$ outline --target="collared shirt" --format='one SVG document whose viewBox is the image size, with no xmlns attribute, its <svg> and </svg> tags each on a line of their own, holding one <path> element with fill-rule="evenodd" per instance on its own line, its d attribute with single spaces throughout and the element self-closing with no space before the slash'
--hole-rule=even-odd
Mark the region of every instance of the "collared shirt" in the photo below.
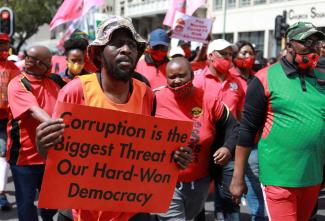
<svg viewBox="0 0 325 221">
<path fill-rule="evenodd" d="M 244 78 L 237 70 L 235 67 L 232 67 L 229 71 L 231 75 L 239 81 L 245 94 L 246 94 L 247 88 L 248 85 L 250 81 L 254 78 L 255 72 L 251 72 L 253 73 L 247 77 L 249 78 Z"/>
<path fill-rule="evenodd" d="M 244 92 L 241 86 L 240 82 L 231 75 L 229 73 L 225 75 L 225 79 L 222 83 L 219 78 L 211 73 L 207 65 L 202 71 L 195 72 L 195 76 L 193 82 L 194 85 L 200 88 L 204 88 L 205 93 L 210 93 L 214 96 L 219 95 L 221 99 L 228 107 L 235 118 L 238 119 L 241 110 L 243 105 L 244 96 Z"/>
<path fill-rule="evenodd" d="M 245 105 L 245 109 L 240 124 L 238 144 L 245 147 L 253 147 L 257 131 L 263 130 L 262 136 L 258 144 L 259 152 L 260 176 L 261 184 L 286 187 L 303 187 L 317 185 L 321 183 L 323 166 L 325 162 L 325 141 L 324 139 L 325 127 L 324 121 L 325 117 L 325 85 L 322 85 L 317 81 L 325 78 L 324 74 L 315 71 L 308 74 L 302 73 L 291 63 L 283 57 L 279 62 L 258 72 L 248 87 Z M 302 79 L 304 82 L 305 90 L 303 90 Z"/>
<path fill-rule="evenodd" d="M 9 121 L 7 126 L 8 136 L 8 140 L 6 156 L 10 164 L 19 165 L 37 165 L 45 163 L 45 159 L 40 156 L 36 148 L 35 139 L 36 128 L 40 123 L 28 114 L 28 110 L 33 106 L 37 106 L 41 108 L 51 116 L 60 89 L 59 85 L 47 77 L 40 79 L 34 77 L 34 76 L 24 73 L 17 76 L 11 80 L 8 86 L 8 100 L 10 108 Z M 23 85 L 22 78 L 27 78 L 31 87 L 30 91 Z"/>
</svg>

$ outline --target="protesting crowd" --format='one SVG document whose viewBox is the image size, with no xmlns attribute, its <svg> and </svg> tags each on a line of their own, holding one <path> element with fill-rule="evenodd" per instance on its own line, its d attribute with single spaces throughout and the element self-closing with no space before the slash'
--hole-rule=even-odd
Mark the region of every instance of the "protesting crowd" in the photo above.
<svg viewBox="0 0 325 221">
<path fill-rule="evenodd" d="M 95 41 L 90 42 L 86 34 L 77 29 L 64 43 L 65 55 L 65 71 L 54 74 L 56 64 L 49 49 L 44 46 L 33 46 L 26 50 L 23 61 L 16 65 L 8 59 L 10 40 L 8 34 L 0 33 L 1 122 L 0 141 L 0 205 L 2 210 L 10 210 L 11 206 L 4 193 L 9 167 L 13 178 L 19 221 L 37 221 L 39 215 L 45 221 L 56 219 L 60 221 L 149 221 L 153 220 L 168 221 L 205 220 L 204 206 L 209 194 L 214 196 L 214 213 L 216 221 L 240 221 L 240 205 L 247 203 L 252 221 L 309 221 L 316 214 L 318 197 L 324 185 L 325 144 L 325 35 L 309 22 L 297 22 L 288 28 L 285 35 L 286 45 L 284 52 L 275 59 L 257 61 L 257 49 L 253 42 L 242 40 L 232 43 L 224 39 L 213 39 L 210 35 L 207 42 L 193 49 L 190 41 L 179 40 L 177 46 L 171 47 L 171 31 L 160 28 L 152 30 L 147 41 L 138 34 L 129 18 L 116 16 L 111 16 L 99 25 Z M 52 148 L 64 139 L 65 122 L 60 118 L 58 102 L 81 105 L 193 123 L 192 132 L 185 145 L 179 146 L 172 158 L 179 171 L 177 182 L 167 211 L 160 213 L 123 211 L 89 210 L 77 208 L 37 208 L 33 203 L 41 189 L 46 164 Z"/>
</svg>

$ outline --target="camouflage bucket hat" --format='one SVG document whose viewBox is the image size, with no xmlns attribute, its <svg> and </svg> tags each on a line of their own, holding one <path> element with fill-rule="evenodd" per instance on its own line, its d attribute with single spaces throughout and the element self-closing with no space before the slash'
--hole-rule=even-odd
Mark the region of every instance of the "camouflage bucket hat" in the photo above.
<svg viewBox="0 0 325 221">
<path fill-rule="evenodd" d="M 286 34 L 287 41 L 295 40 L 299 41 L 304 40 L 312 35 L 316 35 L 320 38 L 318 39 L 321 40 L 325 38 L 325 37 L 324 33 L 318 30 L 317 29 L 312 23 L 308 22 L 296 22 L 287 29 Z"/>
<path fill-rule="evenodd" d="M 111 39 L 112 34 L 115 30 L 123 28 L 128 29 L 131 33 L 133 38 L 137 43 L 138 47 L 139 57 L 142 55 L 147 45 L 147 43 L 136 31 L 134 27 L 130 18 L 118 16 L 109 16 L 108 18 L 101 23 L 98 29 L 96 35 L 96 39 L 89 45 L 89 49 L 90 48 L 94 46 L 105 46 Z"/>
</svg>

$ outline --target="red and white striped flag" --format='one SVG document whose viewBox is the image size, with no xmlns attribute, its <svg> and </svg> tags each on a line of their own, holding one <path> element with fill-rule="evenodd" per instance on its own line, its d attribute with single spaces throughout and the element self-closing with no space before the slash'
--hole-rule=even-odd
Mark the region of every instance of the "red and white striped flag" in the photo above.
<svg viewBox="0 0 325 221">
<path fill-rule="evenodd" d="M 87 13 L 91 7 L 98 5 L 102 5 L 104 2 L 104 0 L 65 0 L 57 11 L 50 24 L 50 30 L 52 30 L 56 27 L 62 24 L 79 18 Z"/>
</svg>

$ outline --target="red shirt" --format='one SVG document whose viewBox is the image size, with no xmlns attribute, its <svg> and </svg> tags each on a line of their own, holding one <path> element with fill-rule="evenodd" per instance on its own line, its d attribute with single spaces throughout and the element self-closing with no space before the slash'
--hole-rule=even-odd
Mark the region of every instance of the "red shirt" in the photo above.
<svg viewBox="0 0 325 221">
<path fill-rule="evenodd" d="M 205 68 L 207 64 L 207 61 L 205 60 L 203 61 L 193 61 L 190 63 L 193 71 L 197 71 Z"/>
<path fill-rule="evenodd" d="M 167 84 L 166 71 L 167 62 L 164 63 L 157 67 L 153 64 L 151 64 L 147 63 L 144 59 L 142 59 L 138 61 L 135 71 L 141 74 L 147 78 L 150 84 L 152 89 L 154 89 L 158 88 Z"/>
<path fill-rule="evenodd" d="M 20 73 L 20 71 L 14 63 L 10 61 L 4 61 L 0 60 L 0 120 L 7 119 L 8 117 L 8 97 L 7 93 L 8 89 L 8 85 L 11 79 L 12 79 Z"/>
<path fill-rule="evenodd" d="M 245 94 L 246 94 L 248 84 L 247 83 L 248 79 L 246 79 L 240 75 L 240 74 L 235 67 L 232 67 L 229 71 L 231 75 L 239 81 Z M 252 75 L 255 75 L 254 71 L 253 73 L 252 71 Z"/>
<path fill-rule="evenodd" d="M 235 118 L 238 119 L 241 109 L 243 105 L 244 96 L 244 92 L 239 81 L 233 77 L 229 74 L 226 75 L 223 82 L 220 81 L 218 77 L 211 73 L 207 65 L 203 70 L 196 72 L 193 83 L 196 87 L 202 88 L 214 97 L 218 93 L 220 93 L 221 99 L 228 107 L 232 113 Z"/>
<path fill-rule="evenodd" d="M 95 74 L 89 74 L 76 77 L 76 78 L 71 81 L 61 90 L 58 97 L 58 101 L 75 104 L 78 104 L 122 111 L 147 115 L 151 115 L 154 99 L 154 95 L 150 88 L 143 83 L 133 78 L 133 90 L 127 103 L 123 104 L 117 104 L 111 101 L 103 92 Z M 136 214 L 134 213 L 130 213 L 102 211 L 77 210 L 73 210 L 74 220 L 79 221 L 126 221 L 130 218 Z M 58 117 L 55 110 L 52 117 L 54 118 Z"/>
<path fill-rule="evenodd" d="M 35 131 L 40 122 L 31 117 L 28 113 L 29 108 L 33 106 L 39 106 L 51 116 L 60 88 L 54 81 L 46 77 L 42 79 L 38 79 L 31 75 L 23 73 L 14 78 L 9 84 L 8 89 L 8 100 L 10 108 L 9 122 L 7 126 L 8 140 L 6 157 L 10 164 L 21 165 L 33 165 L 44 164 L 45 160 L 39 155 L 35 145 Z M 32 88 L 30 92 L 23 86 L 21 79 L 25 76 L 29 81 Z"/>
<path fill-rule="evenodd" d="M 189 182 L 208 176 L 209 159 L 211 155 L 211 147 L 216 133 L 215 124 L 220 118 L 224 110 L 224 106 L 218 97 L 209 96 L 200 88 L 194 88 L 192 94 L 188 96 L 179 98 L 175 97 L 173 92 L 167 88 L 163 88 L 156 92 L 157 103 L 156 116 L 159 117 L 177 120 L 190 121 L 194 121 L 192 133 L 188 146 L 192 148 L 193 152 L 193 162 L 189 164 L 188 168 L 180 171 L 178 180 L 182 182 Z"/>
</svg>

